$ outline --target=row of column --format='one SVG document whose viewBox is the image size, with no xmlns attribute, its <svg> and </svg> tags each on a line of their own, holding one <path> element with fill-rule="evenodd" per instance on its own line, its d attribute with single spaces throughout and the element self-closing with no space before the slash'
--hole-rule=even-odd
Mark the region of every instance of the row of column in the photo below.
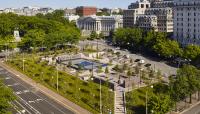
<svg viewBox="0 0 200 114">
<path fill-rule="evenodd" d="M 99 22 L 83 22 L 82 25 L 84 27 L 81 27 L 85 30 L 99 31 L 101 29 L 100 24 Z"/>
</svg>

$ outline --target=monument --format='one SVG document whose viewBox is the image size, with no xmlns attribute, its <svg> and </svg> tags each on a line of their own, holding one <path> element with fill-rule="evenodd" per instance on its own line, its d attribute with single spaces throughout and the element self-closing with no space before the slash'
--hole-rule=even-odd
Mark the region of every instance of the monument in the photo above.
<svg viewBox="0 0 200 114">
<path fill-rule="evenodd" d="M 15 42 L 20 42 L 21 40 L 19 33 L 20 32 L 16 29 L 15 31 L 14 29 L 14 34 Z"/>
</svg>

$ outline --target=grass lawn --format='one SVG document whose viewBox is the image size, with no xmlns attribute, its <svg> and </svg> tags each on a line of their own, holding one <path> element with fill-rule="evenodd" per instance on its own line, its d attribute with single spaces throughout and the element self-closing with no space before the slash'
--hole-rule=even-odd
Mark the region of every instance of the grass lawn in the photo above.
<svg viewBox="0 0 200 114">
<path fill-rule="evenodd" d="M 59 90 L 58 93 L 75 103 L 88 110 L 95 114 L 99 113 L 100 105 L 100 101 L 99 103 L 100 97 L 100 93 L 99 84 L 98 84 L 91 82 L 86 82 L 79 79 L 64 72 L 59 71 L 58 73 L 59 79 L 58 77 L 59 83 L 59 87 L 58 85 Z M 26 55 L 24 64 L 25 66 L 25 71 L 23 72 L 22 68 L 23 70 L 22 56 L 19 55 L 13 58 L 15 58 L 14 60 L 10 60 L 6 63 L 19 71 L 25 74 L 34 80 L 44 85 L 54 91 L 57 92 L 56 88 L 57 86 L 56 82 L 57 80 L 57 72 L 55 67 L 53 66 L 48 66 L 46 62 L 39 62 L 39 58 L 35 55 Z M 108 109 L 111 109 L 113 113 L 114 105 L 114 93 L 109 91 L 108 87 L 102 86 L 102 100 L 103 112 L 104 114 L 108 113 Z"/>
<path fill-rule="evenodd" d="M 134 90 L 130 92 L 126 93 L 126 102 L 127 114 L 145 114 L 145 110 L 146 106 L 145 108 L 146 104 L 145 106 L 146 102 L 146 91 L 148 91 L 148 96 L 151 96 L 153 94 L 153 90 L 149 87 L 144 87 L 136 90 Z"/>
</svg>

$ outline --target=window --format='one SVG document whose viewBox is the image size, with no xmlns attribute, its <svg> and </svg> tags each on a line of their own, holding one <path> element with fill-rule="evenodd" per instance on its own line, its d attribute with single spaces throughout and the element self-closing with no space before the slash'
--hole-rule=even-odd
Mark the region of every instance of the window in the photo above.
<svg viewBox="0 0 200 114">
<path fill-rule="evenodd" d="M 149 8 L 149 5 L 147 3 L 146 8 Z"/>
<path fill-rule="evenodd" d="M 144 8 L 144 4 L 141 4 L 141 8 Z"/>
</svg>

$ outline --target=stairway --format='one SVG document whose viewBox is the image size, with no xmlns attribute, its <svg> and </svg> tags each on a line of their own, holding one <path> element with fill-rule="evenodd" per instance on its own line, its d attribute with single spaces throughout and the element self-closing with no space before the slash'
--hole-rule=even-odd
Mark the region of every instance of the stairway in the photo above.
<svg viewBox="0 0 200 114">
<path fill-rule="evenodd" d="M 118 86 L 117 87 L 115 93 L 115 114 L 125 114 L 125 104 L 124 106 L 125 103 L 123 97 L 123 91 L 122 87 Z"/>
</svg>

